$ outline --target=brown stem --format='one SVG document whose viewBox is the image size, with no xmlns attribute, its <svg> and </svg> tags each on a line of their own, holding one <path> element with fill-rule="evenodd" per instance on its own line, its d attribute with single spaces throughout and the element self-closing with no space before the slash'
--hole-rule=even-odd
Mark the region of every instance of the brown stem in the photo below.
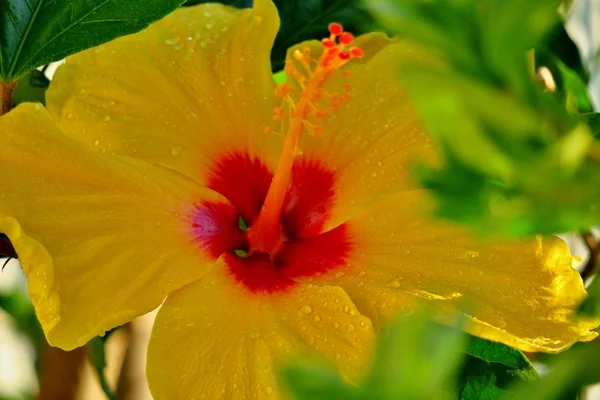
<svg viewBox="0 0 600 400">
<path fill-rule="evenodd" d="M 0 82 L 0 115 L 6 114 L 12 109 L 13 103 L 13 92 L 16 85 L 18 81 L 13 81 L 11 82 Z"/>
<path fill-rule="evenodd" d="M 600 255 L 600 244 L 597 238 L 590 232 L 586 232 L 582 234 L 582 238 L 584 241 L 589 251 L 589 257 L 581 273 L 581 276 L 584 282 L 593 274 L 596 270 L 598 259 Z"/>
<path fill-rule="evenodd" d="M 72 400 L 76 399 L 81 374 L 86 357 L 86 351 L 85 347 L 80 348 L 67 352 L 57 348 L 51 347 L 46 344 L 44 359 L 41 372 L 40 383 L 40 391 L 37 400 Z"/>
</svg>

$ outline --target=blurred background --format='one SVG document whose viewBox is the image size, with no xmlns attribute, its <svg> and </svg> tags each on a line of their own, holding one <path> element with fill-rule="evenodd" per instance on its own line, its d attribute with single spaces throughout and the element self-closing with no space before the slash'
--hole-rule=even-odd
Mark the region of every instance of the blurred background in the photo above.
<svg viewBox="0 0 600 400">
<path fill-rule="evenodd" d="M 145 400 L 151 399 L 145 379 L 145 355 L 155 313 L 148 314 L 107 334 L 104 338 L 96 338 L 85 347 L 69 352 L 49 347 L 45 341 L 27 296 L 27 285 L 17 260 L 0 259 L 0 267 L 6 262 L 0 274 L 0 400 L 38 399 L 66 399 L 99 400 L 109 398 Z M 367 3 L 350 0 L 275 0 L 282 19 L 282 27 L 271 55 L 274 73 L 282 68 L 285 52 L 288 47 L 301 41 L 325 36 L 328 23 L 334 21 L 342 23 L 352 31 L 357 33 L 388 29 L 379 26 Z M 600 47 L 600 0 L 575 0 L 562 2 L 561 11 L 565 28 L 553 36 L 553 49 L 570 68 L 585 75 L 594 109 L 598 111 L 600 104 L 600 65 L 598 54 Z M 579 268 L 588 283 L 594 275 L 599 252 L 598 241 L 598 229 L 581 233 L 567 233 L 563 235 L 571 247 L 573 254 L 580 256 L 582 260 Z M 44 101 L 44 93 L 53 74 L 60 62 L 39 68 L 22 79 L 15 90 L 15 104 L 25 101 Z M 542 375 L 553 356 L 528 355 Z M 556 85 L 552 70 L 537 70 L 539 78 L 549 87 Z M 589 399 L 600 399 L 600 389 L 591 386 L 584 395 Z M 252 1 L 224 1 L 236 7 L 249 7 Z M 187 1 L 188 7 L 204 1 Z"/>
</svg>

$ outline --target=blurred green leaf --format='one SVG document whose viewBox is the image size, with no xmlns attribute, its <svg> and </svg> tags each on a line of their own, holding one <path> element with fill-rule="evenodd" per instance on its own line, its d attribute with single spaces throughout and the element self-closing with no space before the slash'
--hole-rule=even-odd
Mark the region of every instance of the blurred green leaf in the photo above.
<svg viewBox="0 0 600 400">
<path fill-rule="evenodd" d="M 572 108 L 574 112 L 585 113 L 593 111 L 593 106 L 588 91 L 586 82 L 575 72 L 566 66 L 562 61 L 555 59 L 555 64 L 557 67 L 562 83 L 562 89 L 565 95 L 567 103 L 567 108 L 571 108 Z M 572 107 L 571 106 L 570 102 L 574 105 Z"/>
<path fill-rule="evenodd" d="M 32 70 L 19 80 L 13 94 L 13 101 L 15 105 L 25 102 L 39 102 L 45 105 L 45 94 L 50 82 L 43 72 L 36 70 Z"/>
<path fill-rule="evenodd" d="M 554 357 L 547 367 L 547 371 L 540 379 L 533 382 L 522 383 L 504 396 L 501 400 L 568 400 L 577 399 L 582 387 L 598 382 L 600 375 L 600 345 L 597 341 L 586 344 L 578 344 L 566 352 Z"/>
<path fill-rule="evenodd" d="M 598 275 L 596 275 L 590 285 L 586 288 L 588 295 L 579 307 L 578 314 L 582 317 L 600 317 L 600 279 L 598 279 Z"/>
<path fill-rule="evenodd" d="M 284 371 L 283 380 L 295 399 L 306 400 L 318 399 L 383 400 L 409 399 L 413 400 L 446 399 L 496 399 L 511 389 L 515 383 L 533 380 L 538 377 L 534 368 L 522 353 L 505 345 L 470 336 L 457 329 L 430 322 L 426 313 L 420 312 L 404 317 L 384 330 L 380 336 L 371 369 L 365 380 L 356 387 L 347 385 L 333 367 L 317 362 L 307 362 L 290 366 Z"/>
<path fill-rule="evenodd" d="M 304 361 L 293 365 L 284 370 L 283 375 L 283 380 L 289 391 L 294 399 L 319 400 L 361 400 L 366 399 L 360 391 L 347 385 L 337 371 L 332 367 L 321 363 L 317 361 L 310 362 Z"/>
<path fill-rule="evenodd" d="M 6 81 L 16 80 L 34 68 L 63 58 L 78 51 L 95 46 L 121 36 L 139 31 L 172 11 L 182 4 L 184 0 L 130 0 L 126 1 L 106 0 L 72 0 L 68 1 L 48 0 L 0 0 L 0 79 Z"/>
<path fill-rule="evenodd" d="M 364 385 L 364 390 L 375 398 L 384 399 L 408 398 L 413 399 L 452 399 L 455 391 L 454 382 L 462 364 L 464 356 L 463 352 L 468 342 L 467 336 L 458 329 L 453 329 L 429 322 L 426 313 L 419 313 L 402 319 L 399 323 L 391 325 L 382 333 L 375 355 L 375 360 L 371 372 Z"/>
<path fill-rule="evenodd" d="M 360 399 L 364 400 L 371 399 L 391 400 L 396 399 L 455 399 L 455 381 L 460 371 L 464 357 L 464 350 L 468 342 L 468 337 L 458 329 L 430 323 L 426 313 L 421 312 L 403 318 L 398 322 L 387 327 L 380 337 L 371 371 L 366 379 L 357 387 L 348 386 L 331 367 L 326 367 L 319 364 L 294 366 L 285 370 L 283 379 L 296 399 Z"/>
<path fill-rule="evenodd" d="M 104 371 L 106 367 L 106 361 L 105 346 L 108 339 L 118 328 L 109 331 L 102 337 L 96 337 L 87 344 L 91 362 L 97 374 L 101 388 L 109 400 L 115 400 L 116 396 L 114 392 L 110 387 L 107 381 Z"/>
<path fill-rule="evenodd" d="M 592 134 L 595 138 L 600 139 L 600 113 L 590 112 L 592 113 L 584 113 L 579 116 L 588 126 Z"/>
<path fill-rule="evenodd" d="M 534 78 L 533 65 L 526 55 L 548 54 L 549 38 L 559 26 L 558 0 L 488 0 L 477 2 L 461 0 L 375 0 L 368 2 L 382 23 L 405 38 L 406 52 L 398 60 L 399 76 L 410 93 L 427 129 L 436 140 L 442 152 L 442 163 L 437 166 L 417 165 L 416 172 L 424 187 L 432 191 L 437 201 L 436 216 L 465 223 L 480 235 L 490 234 L 520 237 L 543 233 L 585 229 L 600 222 L 600 209 L 596 206 L 600 193 L 600 150 L 589 129 L 565 107 L 565 96 L 570 97 L 577 110 L 586 110 L 590 105 L 585 86 L 579 76 L 555 57 L 553 61 L 562 68 L 562 82 L 567 94 L 547 92 Z"/>
</svg>

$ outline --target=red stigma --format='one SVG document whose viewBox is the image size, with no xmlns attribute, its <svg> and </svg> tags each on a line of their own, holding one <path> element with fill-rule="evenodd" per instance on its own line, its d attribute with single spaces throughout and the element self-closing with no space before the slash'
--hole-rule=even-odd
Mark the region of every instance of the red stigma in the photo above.
<svg viewBox="0 0 600 400">
<path fill-rule="evenodd" d="M 359 58 L 364 56 L 364 52 L 361 48 L 355 47 L 354 47 L 350 49 L 350 54 L 351 52 L 352 56 L 357 57 Z"/>
<path fill-rule="evenodd" d="M 350 44 L 354 40 L 354 36 L 350 33 L 348 32 L 344 32 L 340 35 L 339 40 L 339 42 L 342 44 L 346 45 Z"/>
<path fill-rule="evenodd" d="M 347 60 L 350 59 L 350 54 L 347 52 L 340 52 L 338 55 L 339 58 L 343 60 Z"/>
<path fill-rule="evenodd" d="M 333 35 L 337 36 L 343 33 L 343 28 L 341 24 L 337 23 L 331 23 L 328 28 L 330 33 Z"/>
<path fill-rule="evenodd" d="M 328 38 L 323 38 L 321 42 L 323 46 L 327 48 L 331 48 L 335 46 L 335 42 L 332 40 Z"/>
</svg>

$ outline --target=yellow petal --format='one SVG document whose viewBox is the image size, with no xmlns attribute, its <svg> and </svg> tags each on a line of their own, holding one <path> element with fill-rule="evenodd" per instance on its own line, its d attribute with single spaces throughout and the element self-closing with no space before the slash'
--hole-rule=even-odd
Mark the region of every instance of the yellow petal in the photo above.
<svg viewBox="0 0 600 400">
<path fill-rule="evenodd" d="M 591 330 L 599 325 L 598 321 L 575 322 L 571 319 L 573 310 L 586 295 L 581 278 L 571 265 L 572 258 L 566 244 L 556 237 L 540 238 L 528 241 L 487 244 L 475 241 L 461 228 L 427 218 L 424 211 L 429 201 L 424 192 L 413 191 L 391 197 L 377 204 L 365 214 L 348 222 L 348 226 L 356 244 L 347 267 L 321 277 L 306 280 L 338 285 L 345 289 L 360 310 L 372 319 L 377 326 L 381 326 L 403 309 L 412 308 L 423 302 L 431 303 L 438 308 L 442 320 L 458 308 L 465 307 L 469 310 L 470 325 L 467 329 L 473 334 L 527 351 L 539 351 L 554 352 L 562 350 L 579 340 L 590 340 L 598 335 Z"/>
<path fill-rule="evenodd" d="M 303 135 L 300 145 L 303 156 L 316 159 L 336 172 L 336 205 L 329 226 L 333 227 L 347 219 L 356 212 L 391 194 L 412 189 L 417 186 L 412 177 L 412 161 L 434 159 L 435 147 L 422 127 L 410 100 L 400 84 L 397 61 L 409 51 L 402 42 L 393 41 L 378 33 L 358 37 L 354 44 L 364 50 L 364 58 L 351 60 L 325 84 L 326 93 L 344 93 L 344 85 L 349 84 L 351 88 L 351 97 L 334 118 L 324 120 L 322 136 Z M 319 58 L 323 47 L 317 42 L 307 42 L 290 49 L 288 58 L 292 58 L 293 52 L 304 47 L 310 47 L 312 57 Z M 350 71 L 350 77 L 343 77 L 344 71 Z M 327 111 L 326 101 L 320 107 Z"/>
<path fill-rule="evenodd" d="M 374 335 L 370 321 L 360 314 L 343 290 L 327 286 L 297 285 L 286 291 L 269 294 L 251 294 L 228 274 L 226 266 L 222 261 L 201 280 L 174 293 L 168 297 L 158 314 L 148 352 L 147 376 L 154 399 L 236 399 L 263 398 L 276 399 L 281 397 L 281 390 L 277 387 L 276 376 L 279 367 L 291 360 L 317 353 L 325 357 L 349 378 L 358 378 L 366 365 Z"/>
<path fill-rule="evenodd" d="M 205 176 L 207 166 L 213 166 L 214 160 L 233 150 L 241 149 L 266 161 L 269 154 L 278 155 L 268 150 L 281 144 L 280 138 L 263 134 L 271 119 L 274 85 L 270 67 L 269 55 L 279 24 L 276 9 L 270 0 L 257 0 L 253 10 L 239 10 L 218 4 L 208 4 L 180 9 L 143 31 L 82 52 L 68 58 L 65 65 L 59 68 L 47 93 L 47 107 L 66 133 L 91 146 L 119 154 L 128 155 L 164 165 L 201 182 Z"/>
<path fill-rule="evenodd" d="M 115 157 L 94 151 L 64 135 L 56 126 L 41 105 L 25 104 L 0 118 L 0 188 L 0 232 L 5 232 L 13 243 L 29 282 L 29 292 L 41 323 L 51 344 L 68 350 L 81 345 L 91 338 L 157 307 L 170 292 L 201 277 L 206 271 L 208 261 L 191 242 L 186 224 L 186 212 L 196 202 L 209 198 L 220 198 L 173 173 L 145 162 L 124 157 Z"/>
</svg>

